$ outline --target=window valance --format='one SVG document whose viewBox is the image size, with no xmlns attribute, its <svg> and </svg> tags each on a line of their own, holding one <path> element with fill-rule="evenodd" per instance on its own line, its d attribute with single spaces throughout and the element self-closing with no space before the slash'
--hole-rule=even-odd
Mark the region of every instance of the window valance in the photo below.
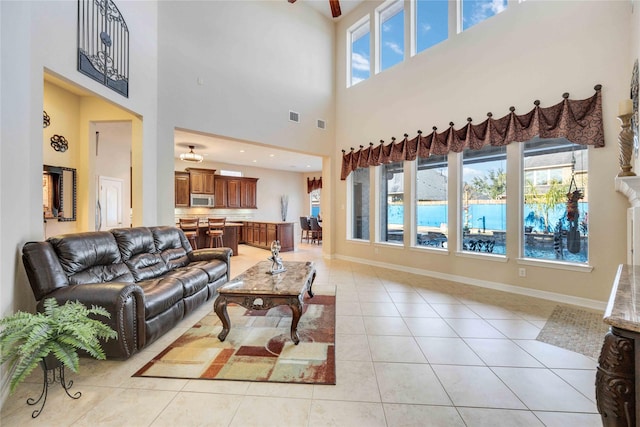
<svg viewBox="0 0 640 427">
<path fill-rule="evenodd" d="M 446 131 L 438 133 L 435 126 L 430 134 L 424 136 L 419 129 L 417 136 L 409 140 L 406 133 L 403 140 L 398 142 L 393 137 L 391 144 L 385 145 L 383 140 L 376 146 L 371 142 L 367 148 L 361 146 L 357 151 L 353 148 L 347 153 L 344 149 L 340 180 L 345 180 L 350 173 L 358 168 L 405 160 L 412 161 L 418 157 L 425 158 L 431 154 L 442 155 L 452 152 L 462 152 L 465 148 L 480 149 L 486 145 L 503 146 L 515 141 L 526 141 L 536 136 L 543 138 L 558 138 L 563 137 L 574 143 L 599 147 L 604 147 L 604 134 L 602 114 L 601 85 L 595 85 L 595 93 L 592 97 L 582 100 L 570 100 L 568 93 L 563 94 L 563 101 L 550 107 L 540 107 L 540 101 L 534 101 L 535 107 L 527 113 L 520 115 L 516 114 L 514 106 L 510 107 L 510 113 L 499 119 L 494 119 L 491 112 L 487 114 L 488 118 L 480 124 L 472 124 L 472 119 L 468 117 L 466 126 L 456 130 L 452 121 Z"/>
<path fill-rule="evenodd" d="M 323 188 L 322 187 L 322 177 L 321 177 L 317 179 L 314 177 L 313 179 L 309 179 L 309 177 L 307 177 L 307 192 L 310 193 L 315 190 Z"/>
</svg>

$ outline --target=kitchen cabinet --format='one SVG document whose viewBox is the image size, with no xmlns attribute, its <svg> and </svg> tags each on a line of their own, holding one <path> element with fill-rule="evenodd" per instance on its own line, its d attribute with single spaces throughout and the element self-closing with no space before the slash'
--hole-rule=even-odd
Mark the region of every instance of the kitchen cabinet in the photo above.
<svg viewBox="0 0 640 427">
<path fill-rule="evenodd" d="M 187 168 L 190 176 L 190 192 L 194 194 L 209 194 L 213 195 L 215 190 L 214 185 L 214 176 L 215 170 L 209 169 Z"/>
<path fill-rule="evenodd" d="M 279 222 L 259 222 L 251 221 L 244 223 L 244 228 L 243 233 L 246 244 L 257 247 L 269 250 L 271 243 L 275 240 L 280 240 L 281 252 L 294 251 L 293 223 Z"/>
<path fill-rule="evenodd" d="M 216 208 L 249 208 L 253 209 L 257 208 L 257 182 L 258 178 L 253 178 L 233 177 L 216 175 L 215 180 L 215 192 L 214 196 Z"/>
<path fill-rule="evenodd" d="M 175 172 L 174 176 L 175 196 L 175 207 L 190 207 L 190 174 L 187 172 Z"/>
</svg>

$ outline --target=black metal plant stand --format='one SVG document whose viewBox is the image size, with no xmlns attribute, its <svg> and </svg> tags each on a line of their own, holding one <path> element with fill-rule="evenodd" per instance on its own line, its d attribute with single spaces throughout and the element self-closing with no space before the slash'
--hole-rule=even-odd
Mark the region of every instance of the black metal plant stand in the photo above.
<svg viewBox="0 0 640 427">
<path fill-rule="evenodd" d="M 81 396 L 81 392 L 77 392 L 73 395 L 70 394 L 69 390 L 73 385 L 73 381 L 66 382 L 64 374 L 64 365 L 56 360 L 55 363 L 51 363 L 46 357 L 41 361 L 41 365 L 43 372 L 43 388 L 41 393 L 37 400 L 29 397 L 26 402 L 29 405 L 37 405 L 42 399 L 42 403 L 39 409 L 32 412 L 32 418 L 38 417 L 42 411 L 46 402 L 48 392 L 49 384 L 60 383 L 68 396 L 73 399 L 79 399 Z"/>
</svg>

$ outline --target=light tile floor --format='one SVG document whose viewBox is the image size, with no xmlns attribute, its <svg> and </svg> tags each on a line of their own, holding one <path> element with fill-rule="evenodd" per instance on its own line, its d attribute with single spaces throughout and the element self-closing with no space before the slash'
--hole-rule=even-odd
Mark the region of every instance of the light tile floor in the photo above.
<svg viewBox="0 0 640 427">
<path fill-rule="evenodd" d="M 594 393 L 596 360 L 534 340 L 557 303 L 338 260 L 324 260 L 319 246 L 300 244 L 295 252 L 282 254 L 285 260 L 315 260 L 318 273 L 314 288 L 318 292 L 335 288 L 337 296 L 336 337 L 337 386 L 329 386 L 171 379 L 131 378 L 133 373 L 212 309 L 208 302 L 151 346 L 125 362 L 82 359 L 80 373 L 67 375 L 74 383 L 71 391 L 82 391 L 82 398 L 70 400 L 57 385 L 52 388 L 42 414 L 33 421 L 30 416 L 33 409 L 25 404 L 26 398 L 40 395 L 41 379 L 34 374 L 6 401 L 1 413 L 0 425 L 85 426 L 389 426 L 601 426 Z M 232 277 L 268 256 L 269 252 L 240 245 L 240 255 L 232 258 Z"/>
</svg>

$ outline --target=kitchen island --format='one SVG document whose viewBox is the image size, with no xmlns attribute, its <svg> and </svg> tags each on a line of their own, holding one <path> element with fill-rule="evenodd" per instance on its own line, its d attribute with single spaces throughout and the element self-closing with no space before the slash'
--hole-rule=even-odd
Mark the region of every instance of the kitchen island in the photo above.
<svg viewBox="0 0 640 427">
<path fill-rule="evenodd" d="M 242 242 L 248 245 L 265 249 L 270 250 L 271 243 L 275 240 L 279 240 L 281 247 L 280 252 L 294 251 L 294 230 L 292 222 L 249 221 L 245 221 L 242 236 Z"/>
</svg>

